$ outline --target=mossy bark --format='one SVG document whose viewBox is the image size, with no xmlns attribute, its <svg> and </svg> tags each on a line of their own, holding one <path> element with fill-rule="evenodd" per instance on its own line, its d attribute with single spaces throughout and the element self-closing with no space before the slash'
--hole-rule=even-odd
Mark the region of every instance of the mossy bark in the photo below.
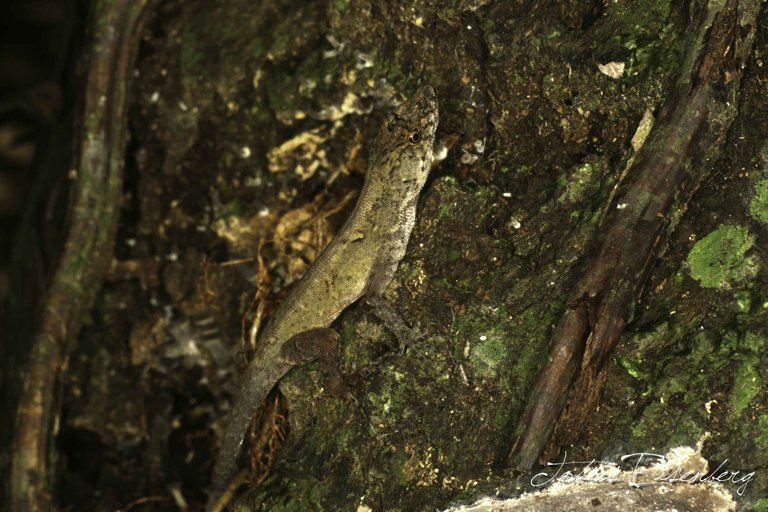
<svg viewBox="0 0 768 512">
<path fill-rule="evenodd" d="M 221 344 L 236 352 L 254 288 L 265 280 L 251 257 L 261 256 L 277 290 L 300 273 L 306 252 L 343 220 L 342 197 L 361 183 L 371 136 L 389 104 L 427 82 L 436 88 L 441 110 L 439 136 L 447 151 L 421 199 L 417 227 L 388 297 L 405 317 L 427 329 L 427 336 L 401 356 L 392 351 L 393 339 L 362 304 L 351 307 L 337 322 L 342 336 L 336 368 L 341 384 L 331 386 L 320 363 L 292 372 L 280 385 L 288 405 L 288 433 L 269 478 L 239 501 L 237 510 L 434 510 L 489 489 L 505 487 L 511 495 L 529 486 L 530 476 L 504 472 L 510 440 L 539 368 L 547 356 L 547 341 L 590 252 L 613 189 L 633 152 L 633 135 L 677 88 L 688 47 L 699 43 L 691 25 L 707 7 L 706 2 L 603 1 L 533 2 L 263 2 L 229 1 L 163 3 L 144 41 L 130 122 L 133 128 L 126 188 L 131 192 L 115 254 L 119 260 L 152 261 L 160 270 L 139 285 L 117 281 L 105 290 L 81 346 L 93 348 L 106 332 L 115 363 L 135 375 L 148 366 L 164 370 L 140 381 L 139 391 L 112 389 L 141 412 L 118 427 L 90 419 L 89 394 L 74 377 L 69 383 L 70 408 L 63 427 L 66 434 L 96 433 L 112 458 L 99 462 L 110 477 L 89 485 L 102 490 L 119 475 L 131 474 L 101 507 L 167 491 L 167 482 L 176 480 L 187 499 L 202 504 L 214 435 L 232 378 L 217 372 L 235 363 L 195 356 L 180 363 L 130 357 L 154 324 L 175 340 L 179 324 L 212 317 L 221 332 Z M 716 465 L 723 459 L 743 470 L 768 465 L 766 363 L 768 273 L 762 271 L 768 234 L 762 213 L 768 169 L 768 105 L 764 91 L 768 37 L 764 5 L 741 87 L 729 101 L 739 111 L 711 177 L 701 185 L 651 270 L 632 320 L 609 359 L 600 409 L 587 419 L 579 442 L 567 447 L 569 458 L 588 459 L 695 444 L 708 432 L 703 452 Z M 120 446 L 142 446 L 138 439 L 153 440 L 137 450 L 156 464 L 144 474 L 126 472 L 131 463 L 119 460 Z M 740 502 L 745 508 L 768 492 L 768 474 L 759 471 Z M 275 225 L 287 226 L 286 211 L 318 228 L 287 237 L 275 235 Z M 745 243 L 727 243 L 715 234 L 735 228 Z M 291 152 L 274 151 L 291 138 L 303 141 Z M 168 418 L 179 422 L 174 433 L 158 426 Z M 195 346 L 211 346 L 190 328 Z M 119 319 L 127 303 L 131 322 Z M 192 441 L 207 434 L 205 448 Z M 72 372 L 93 369 L 82 362 Z"/>
</svg>

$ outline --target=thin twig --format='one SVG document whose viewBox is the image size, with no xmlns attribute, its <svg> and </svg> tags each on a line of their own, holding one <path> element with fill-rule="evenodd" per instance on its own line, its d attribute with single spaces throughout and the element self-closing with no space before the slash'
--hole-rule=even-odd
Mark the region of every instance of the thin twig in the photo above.
<svg viewBox="0 0 768 512">
<path fill-rule="evenodd" d="M 38 330 L 31 348 L 16 416 L 11 467 L 10 489 L 11 511 L 48 512 L 55 509 L 53 487 L 56 477 L 52 459 L 54 428 L 59 414 L 57 384 L 85 315 L 92 305 L 111 260 L 122 194 L 122 176 L 127 129 L 125 116 L 128 91 L 141 29 L 154 0 L 95 1 L 92 9 L 88 66 L 81 91 L 76 155 L 74 165 L 77 177 L 69 213 L 68 232 L 57 268 L 47 292 L 44 305 L 37 321 Z"/>
</svg>

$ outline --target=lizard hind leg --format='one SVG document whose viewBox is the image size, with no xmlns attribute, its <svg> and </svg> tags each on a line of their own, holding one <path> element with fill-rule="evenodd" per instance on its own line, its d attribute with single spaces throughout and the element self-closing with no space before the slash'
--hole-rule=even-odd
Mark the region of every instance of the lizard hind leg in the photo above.
<svg viewBox="0 0 768 512">
<path fill-rule="evenodd" d="M 212 511 L 222 510 L 225 500 L 231 498 L 231 491 L 238 485 L 231 486 L 230 481 L 236 476 L 238 467 L 237 462 L 245 435 L 252 420 L 255 410 L 261 405 L 268 394 L 285 374 L 295 366 L 305 364 L 332 351 L 338 345 L 339 337 L 337 332 L 328 328 L 313 328 L 296 334 L 281 344 L 279 348 L 279 354 L 272 353 L 267 357 L 258 358 L 252 361 L 242 380 L 241 390 L 237 397 L 229 415 L 227 428 L 221 440 L 221 447 L 214 466 L 207 510 Z"/>
<path fill-rule="evenodd" d="M 332 329 L 328 328 L 314 328 L 302 332 L 295 335 L 285 342 L 281 349 L 281 356 L 291 363 L 296 364 L 301 364 L 309 362 L 322 355 L 330 353 L 332 349 L 338 345 L 339 339 L 338 333 Z"/>
</svg>

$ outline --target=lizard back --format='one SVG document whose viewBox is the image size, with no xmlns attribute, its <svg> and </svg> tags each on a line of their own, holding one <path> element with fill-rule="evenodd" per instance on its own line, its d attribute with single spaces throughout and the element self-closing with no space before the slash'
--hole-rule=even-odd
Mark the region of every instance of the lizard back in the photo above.
<svg viewBox="0 0 768 512">
<path fill-rule="evenodd" d="M 298 333 L 309 329 L 329 326 L 343 310 L 374 288 L 380 294 L 387 286 L 404 254 L 414 224 L 417 199 L 429 172 L 438 117 L 437 104 L 432 87 L 424 86 L 410 99 L 392 111 L 384 121 L 372 150 L 369 167 L 361 194 L 350 217 L 277 309 L 259 338 L 259 346 L 268 351 L 270 346 L 281 343 Z M 255 357 L 259 357 L 260 347 Z"/>
</svg>

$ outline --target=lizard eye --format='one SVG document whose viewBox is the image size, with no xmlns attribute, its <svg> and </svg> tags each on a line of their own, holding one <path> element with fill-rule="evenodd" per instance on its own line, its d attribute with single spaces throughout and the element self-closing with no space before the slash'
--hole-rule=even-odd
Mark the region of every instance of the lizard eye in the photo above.
<svg viewBox="0 0 768 512">
<path fill-rule="evenodd" d="M 419 142 L 420 140 L 420 135 L 418 131 L 414 131 L 412 132 L 411 132 L 408 139 L 410 143 L 415 144 Z"/>
</svg>

